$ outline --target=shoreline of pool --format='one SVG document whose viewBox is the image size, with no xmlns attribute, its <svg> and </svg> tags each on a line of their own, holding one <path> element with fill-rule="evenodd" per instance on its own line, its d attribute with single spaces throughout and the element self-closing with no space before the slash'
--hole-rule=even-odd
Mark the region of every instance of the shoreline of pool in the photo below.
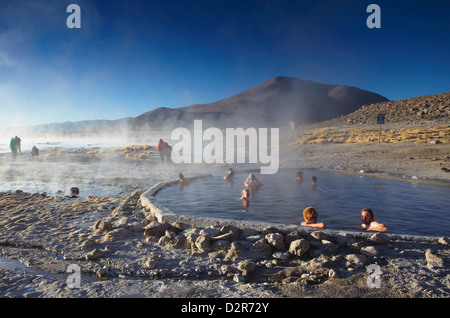
<svg viewBox="0 0 450 318">
<path fill-rule="evenodd" d="M 269 222 L 236 220 L 231 218 L 197 217 L 190 215 L 176 213 L 168 209 L 156 199 L 156 195 L 159 191 L 168 186 L 173 186 L 179 182 L 175 179 L 157 183 L 141 194 L 140 199 L 141 205 L 151 214 L 149 215 L 161 223 L 166 222 L 171 223 L 176 222 L 180 222 L 188 224 L 193 227 L 203 227 L 231 225 L 241 228 L 250 228 L 258 230 L 263 230 L 264 228 L 273 227 L 285 231 L 297 231 L 307 234 L 318 230 L 297 225 L 293 225 Z M 392 240 L 398 240 L 422 242 L 437 242 L 441 236 L 436 236 L 416 235 L 393 233 L 382 233 L 386 235 Z M 369 238 L 378 232 L 365 232 L 325 229 L 321 232 L 334 236 L 339 235 L 351 235 L 355 237 Z M 211 174 L 190 177 L 191 180 L 212 177 Z M 249 169 L 242 171 L 235 171 L 238 173 L 258 171 L 254 169 Z M 325 171 L 327 169 L 317 169 Z M 336 172 L 337 171 L 336 170 L 327 170 Z"/>
</svg>

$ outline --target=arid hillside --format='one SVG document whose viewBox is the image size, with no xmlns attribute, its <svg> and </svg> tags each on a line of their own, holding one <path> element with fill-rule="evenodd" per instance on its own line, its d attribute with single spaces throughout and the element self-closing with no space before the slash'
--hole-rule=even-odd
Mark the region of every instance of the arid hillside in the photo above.
<svg viewBox="0 0 450 318">
<path fill-rule="evenodd" d="M 434 124 L 441 124 L 450 123 L 450 92 L 440 94 L 423 96 L 414 98 L 410 98 L 402 100 L 382 102 L 363 106 L 359 109 L 347 115 L 323 122 L 317 125 L 322 127 L 329 126 L 338 126 L 343 125 L 347 126 L 360 125 L 370 125 L 377 124 L 377 114 L 385 114 L 385 124 L 421 125 Z"/>
<path fill-rule="evenodd" d="M 402 100 L 366 105 L 353 113 L 313 125 L 303 126 L 296 130 L 295 140 L 297 144 L 358 143 L 365 143 L 376 142 L 387 143 L 410 142 L 416 144 L 450 144 L 450 92 L 441 94 L 424 96 Z M 381 126 L 377 124 L 377 114 L 385 114 L 385 122 Z"/>
</svg>

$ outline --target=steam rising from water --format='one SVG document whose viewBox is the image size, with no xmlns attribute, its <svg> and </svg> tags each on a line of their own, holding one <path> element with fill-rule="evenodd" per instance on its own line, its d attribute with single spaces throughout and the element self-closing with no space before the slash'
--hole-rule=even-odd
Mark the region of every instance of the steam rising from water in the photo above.
<svg viewBox="0 0 450 318">
<path fill-rule="evenodd" d="M 95 195 L 112 195 L 132 192 L 136 188 L 146 188 L 156 181 L 167 178 L 163 174 L 176 176 L 176 169 L 160 162 L 159 155 L 154 148 L 160 138 L 165 137 L 162 133 L 127 135 L 98 135 L 78 134 L 66 135 L 53 133 L 36 135 L 18 134 L 22 141 L 22 156 L 13 161 L 9 147 L 10 138 L 16 134 L 6 137 L 2 134 L 0 161 L 0 191 L 15 190 L 19 189 L 28 192 L 46 192 L 50 195 L 60 194 L 68 195 L 71 187 L 80 187 L 80 196 Z M 31 157 L 31 149 L 35 144 L 40 150 L 39 158 Z M 134 145 L 148 145 L 144 148 L 132 147 Z M 174 169 L 173 173 L 167 169 Z"/>
</svg>

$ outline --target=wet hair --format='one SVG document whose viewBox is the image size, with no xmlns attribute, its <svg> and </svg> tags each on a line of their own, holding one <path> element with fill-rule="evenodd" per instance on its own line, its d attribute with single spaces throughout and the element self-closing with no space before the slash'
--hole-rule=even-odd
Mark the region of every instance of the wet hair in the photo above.
<svg viewBox="0 0 450 318">
<path fill-rule="evenodd" d="M 178 174 L 178 178 L 180 179 L 184 179 L 184 175 L 180 172 Z"/>
<path fill-rule="evenodd" d="M 368 212 L 371 220 L 374 220 L 374 211 L 373 213 L 372 209 L 368 208 L 365 208 L 361 210 L 361 214 L 363 212 Z"/>
<path fill-rule="evenodd" d="M 312 176 L 311 179 L 312 182 L 317 182 L 317 177 L 316 176 Z"/>
<path fill-rule="evenodd" d="M 303 214 L 305 221 L 309 223 L 312 218 L 318 216 L 318 214 L 314 207 L 311 206 L 304 209 Z"/>
</svg>

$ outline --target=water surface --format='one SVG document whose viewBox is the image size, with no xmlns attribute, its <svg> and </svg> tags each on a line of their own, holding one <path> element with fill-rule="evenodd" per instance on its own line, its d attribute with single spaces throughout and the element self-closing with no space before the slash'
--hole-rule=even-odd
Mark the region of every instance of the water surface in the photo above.
<svg viewBox="0 0 450 318">
<path fill-rule="evenodd" d="M 302 210 L 309 206 L 314 206 L 319 214 L 318 222 L 325 222 L 329 229 L 361 231 L 360 211 L 367 206 L 374 211 L 376 220 L 387 225 L 391 233 L 434 236 L 449 236 L 450 220 L 450 188 L 441 186 L 409 182 L 315 170 L 304 170 L 304 181 L 300 183 L 296 181 L 296 170 L 281 170 L 274 175 L 256 175 L 264 185 L 251 194 L 249 207 L 243 207 L 240 198 L 247 173 L 236 175 L 233 183 L 225 182 L 221 176 L 195 180 L 189 185 L 184 187 L 172 186 L 162 189 L 157 195 L 157 200 L 162 204 L 175 213 L 192 215 L 198 217 L 208 217 L 229 218 L 240 220 L 271 222 L 283 224 L 299 224 L 303 221 Z M 318 178 L 317 186 L 313 187 L 309 179 L 314 175 Z"/>
</svg>

